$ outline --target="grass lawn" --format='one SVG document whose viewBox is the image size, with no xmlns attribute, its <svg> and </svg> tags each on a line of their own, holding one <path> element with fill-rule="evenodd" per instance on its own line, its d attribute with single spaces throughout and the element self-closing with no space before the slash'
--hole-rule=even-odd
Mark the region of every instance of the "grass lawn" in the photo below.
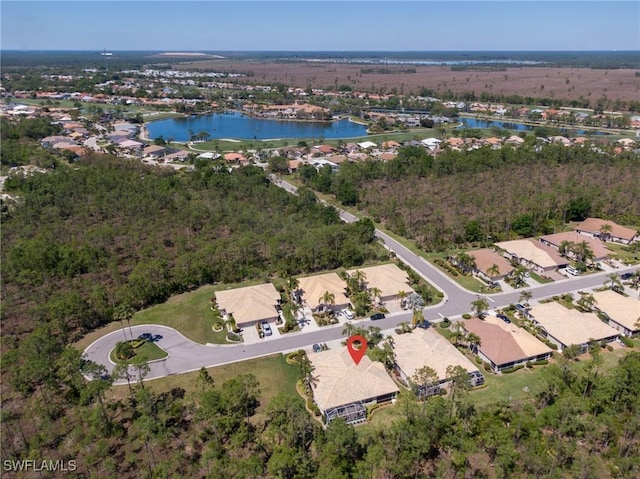
<svg viewBox="0 0 640 479">
<path fill-rule="evenodd" d="M 258 419 L 263 418 L 266 407 L 270 401 L 276 394 L 280 393 L 302 400 L 296 391 L 295 385 L 299 375 L 299 366 L 286 363 L 285 355 L 280 354 L 215 367 L 208 369 L 216 387 L 220 387 L 224 382 L 241 374 L 253 374 L 259 382 L 260 394 L 260 406 L 257 412 Z M 165 392 L 175 388 L 182 388 L 187 392 L 187 396 L 194 397 L 198 391 L 196 380 L 199 373 L 195 372 L 176 375 L 145 382 L 145 387 L 157 393 Z M 129 394 L 127 385 L 112 387 L 109 393 L 110 397 L 118 399 L 125 399 Z"/>
<path fill-rule="evenodd" d="M 512 401 L 520 401 L 534 396 L 541 391 L 543 386 L 542 377 L 542 370 L 548 366 L 541 365 L 531 369 L 523 368 L 513 373 L 497 375 L 483 371 L 486 387 L 470 391 L 470 399 L 474 404 L 482 406 L 511 398 Z M 633 349 L 615 346 L 613 351 L 601 350 L 603 362 L 601 369 L 606 370 L 613 368 L 617 364 L 618 360 Z M 581 369 L 585 367 L 589 358 L 589 354 L 582 354 L 577 362 L 572 363 L 572 368 Z M 528 387 L 528 393 L 523 389 Z"/>
<path fill-rule="evenodd" d="M 168 353 L 154 343 L 149 341 L 145 341 L 141 346 L 135 349 L 135 354 L 131 361 L 134 361 L 138 358 L 143 358 L 147 361 L 151 361 L 166 358 L 168 355 Z M 114 350 L 110 354 L 110 358 L 113 362 L 118 363 L 123 362 L 116 358 Z"/>
<path fill-rule="evenodd" d="M 628 247 L 620 244 L 610 243 L 606 243 L 606 248 L 613 252 L 612 257 L 618 259 L 625 264 L 632 265 L 640 263 L 640 252 L 636 253 L 631 252 Z"/>
<path fill-rule="evenodd" d="M 536 273 L 534 272 L 530 272 L 531 277 L 538 282 L 542 284 L 553 282 L 554 282 L 554 280 L 546 277 L 544 278 Z"/>
</svg>

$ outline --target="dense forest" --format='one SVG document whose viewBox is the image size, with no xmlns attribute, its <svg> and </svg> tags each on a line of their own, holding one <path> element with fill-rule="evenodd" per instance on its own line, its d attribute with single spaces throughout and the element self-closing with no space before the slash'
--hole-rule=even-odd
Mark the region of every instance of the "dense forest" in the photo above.
<svg viewBox="0 0 640 479">
<path fill-rule="evenodd" d="M 636 153 L 610 154 L 602 148 L 570 148 L 553 144 L 538 146 L 530 144 L 517 149 L 505 148 L 498 150 L 488 147 L 462 152 L 447 149 L 432 157 L 421 147 L 402 147 L 396 159 L 388 162 L 375 161 L 343 164 L 336 174 L 326 167 L 318 172 L 312 166 L 303 166 L 298 173 L 305 184 L 321 192 L 334 194 L 344 205 L 357 206 L 398 234 L 413 238 L 425 250 L 432 251 L 561 231 L 567 222 L 582 220 L 589 216 L 608 218 L 627 225 L 640 226 L 640 165 Z"/>
<path fill-rule="evenodd" d="M 309 190 L 293 196 L 269 183 L 262 168 L 248 167 L 233 172 L 205 168 L 184 174 L 147 167 L 138 163 L 104 156 L 94 156 L 81 161 L 74 168 L 62 167 L 51 173 L 9 177 L 5 184 L 7 190 L 19 198 L 15 204 L 5 205 L 3 215 L 3 319 L 5 336 L 14 331 L 29 330 L 36 324 L 53 322 L 66 331 L 86 332 L 110 320 L 113 306 L 123 303 L 138 308 L 161 302 L 173 294 L 189 290 L 203 284 L 240 282 L 247 279 L 266 279 L 273 274 L 288 275 L 357 265 L 386 253 L 374 243 L 372 227 L 343 223 L 334 209 L 320 205 Z"/>
</svg>

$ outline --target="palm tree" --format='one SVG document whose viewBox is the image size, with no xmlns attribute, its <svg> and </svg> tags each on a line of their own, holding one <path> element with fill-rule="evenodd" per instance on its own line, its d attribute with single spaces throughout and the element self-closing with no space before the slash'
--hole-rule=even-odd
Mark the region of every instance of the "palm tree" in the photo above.
<svg viewBox="0 0 640 479">
<path fill-rule="evenodd" d="M 130 339 L 133 339 L 132 331 L 131 330 L 130 321 L 134 313 L 132 308 L 125 304 L 121 304 L 114 308 L 113 317 L 112 315 L 114 321 L 120 321 L 122 326 L 123 331 L 126 341 L 126 331 L 124 325 L 124 321 L 127 321 L 129 328 L 130 335 Z"/>
<path fill-rule="evenodd" d="M 463 252 L 455 256 L 454 260 L 457 264 L 459 269 L 465 274 L 471 271 L 476 268 L 475 258 L 468 254 Z"/>
<path fill-rule="evenodd" d="M 318 302 L 323 305 L 323 309 L 327 310 L 329 305 L 334 305 L 335 303 L 335 294 L 328 291 L 325 291 L 323 295 L 319 298 Z"/>
<path fill-rule="evenodd" d="M 558 249 L 560 255 L 565 257 L 570 253 L 572 252 L 575 245 L 573 242 L 567 240 L 563 240 L 560 244 Z"/>
<path fill-rule="evenodd" d="M 640 270 L 636 270 L 632 275 L 630 279 L 631 287 L 632 288 L 637 290 L 640 284 Z"/>
<path fill-rule="evenodd" d="M 590 312 L 594 309 L 593 308 L 596 303 L 596 301 L 593 295 L 591 294 L 584 294 L 576 303 L 579 307 L 586 311 Z"/>
<path fill-rule="evenodd" d="M 356 329 L 356 328 L 352 322 L 347 322 L 342 332 L 342 334 L 348 337 L 351 337 L 354 333 Z"/>
<path fill-rule="evenodd" d="M 612 230 L 612 226 L 607 223 L 603 223 L 605 224 L 602 224 L 599 230 L 600 232 L 600 236 L 601 240 L 606 241 L 610 240 Z"/>
<path fill-rule="evenodd" d="M 287 299 L 287 301 L 292 301 L 293 298 L 292 293 L 298 289 L 299 285 L 299 280 L 295 277 L 287 277 L 285 281 L 285 288 Z"/>
<path fill-rule="evenodd" d="M 620 278 L 617 273 L 616 274 L 615 272 L 608 275 L 606 280 L 604 284 L 608 289 L 612 290 L 621 289 L 622 287 L 622 283 Z"/>
<path fill-rule="evenodd" d="M 596 257 L 588 242 L 586 240 L 579 243 L 575 244 L 573 251 L 575 253 L 577 261 L 584 263 L 590 262 Z"/>
<path fill-rule="evenodd" d="M 475 352 L 477 351 L 477 347 L 481 345 L 481 339 L 477 334 L 473 333 L 469 333 L 467 334 L 466 334 L 464 339 L 466 342 L 468 346 L 471 351 Z"/>
<path fill-rule="evenodd" d="M 487 275 L 489 276 L 492 282 L 493 282 L 494 278 L 500 274 L 499 266 L 498 265 L 494 263 L 491 267 L 486 270 Z"/>
<path fill-rule="evenodd" d="M 465 335 L 465 333 L 461 323 L 460 322 L 456 322 L 453 327 L 452 330 L 453 331 L 450 337 L 450 339 L 453 343 L 455 346 L 459 346 L 461 341 L 464 341 Z"/>
<path fill-rule="evenodd" d="M 381 298 L 382 291 L 379 288 L 375 287 L 370 287 L 372 288 L 368 288 L 368 291 L 371 296 L 372 302 L 377 303 Z"/>
<path fill-rule="evenodd" d="M 423 324 L 425 320 L 422 308 L 413 308 L 412 324 L 414 328 L 419 324 Z"/>
<path fill-rule="evenodd" d="M 485 313 L 489 306 L 488 299 L 484 298 L 477 295 L 476 300 L 471 303 L 472 308 L 478 318 L 482 319 Z"/>
<path fill-rule="evenodd" d="M 524 278 L 527 271 L 527 270 L 523 265 L 519 265 L 511 273 L 514 278 L 516 288 L 523 286 L 526 284 Z"/>
<path fill-rule="evenodd" d="M 532 293 L 529 291 L 522 291 L 519 297 L 519 301 L 523 303 L 524 305 L 528 307 L 529 305 L 528 301 L 532 298 Z"/>
<path fill-rule="evenodd" d="M 134 354 L 134 349 L 129 341 L 124 341 L 122 342 L 117 342 L 114 351 L 116 358 L 125 362 L 129 360 Z"/>
<path fill-rule="evenodd" d="M 407 293 L 404 291 L 399 291 L 396 293 L 396 297 L 398 300 L 402 300 L 406 298 L 407 297 Z"/>
<path fill-rule="evenodd" d="M 355 294 L 365 289 L 366 283 L 366 275 L 362 270 L 357 270 L 348 276 L 346 280 L 347 284 L 350 294 Z"/>
</svg>

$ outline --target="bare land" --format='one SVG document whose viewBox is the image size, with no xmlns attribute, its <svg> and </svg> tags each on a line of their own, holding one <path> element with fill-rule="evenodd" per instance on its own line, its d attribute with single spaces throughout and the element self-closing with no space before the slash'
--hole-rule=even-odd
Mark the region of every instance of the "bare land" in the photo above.
<svg viewBox="0 0 640 479">
<path fill-rule="evenodd" d="M 448 66 L 429 66 L 307 63 L 284 63 L 219 60 L 183 63 L 180 68 L 202 69 L 251 74 L 255 83 L 281 82 L 291 86 L 327 88 L 348 85 L 354 90 L 391 92 L 395 88 L 398 93 L 419 93 L 423 87 L 441 92 L 449 90 L 455 93 L 473 92 L 477 95 L 484 91 L 504 95 L 519 95 L 525 97 L 576 100 L 581 98 L 594 101 L 604 96 L 610 100 L 636 101 L 640 94 L 640 79 L 634 69 L 617 69 L 611 70 L 583 68 L 536 67 L 470 67 L 466 70 L 456 71 Z"/>
</svg>

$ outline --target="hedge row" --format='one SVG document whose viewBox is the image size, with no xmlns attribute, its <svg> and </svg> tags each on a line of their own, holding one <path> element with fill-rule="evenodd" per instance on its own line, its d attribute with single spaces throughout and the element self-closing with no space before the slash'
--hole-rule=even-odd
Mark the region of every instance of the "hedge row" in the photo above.
<svg viewBox="0 0 640 479">
<path fill-rule="evenodd" d="M 509 374 L 514 372 L 520 369 L 524 368 L 524 365 L 519 365 L 514 367 L 502 370 L 501 373 L 504 374 Z"/>
</svg>

